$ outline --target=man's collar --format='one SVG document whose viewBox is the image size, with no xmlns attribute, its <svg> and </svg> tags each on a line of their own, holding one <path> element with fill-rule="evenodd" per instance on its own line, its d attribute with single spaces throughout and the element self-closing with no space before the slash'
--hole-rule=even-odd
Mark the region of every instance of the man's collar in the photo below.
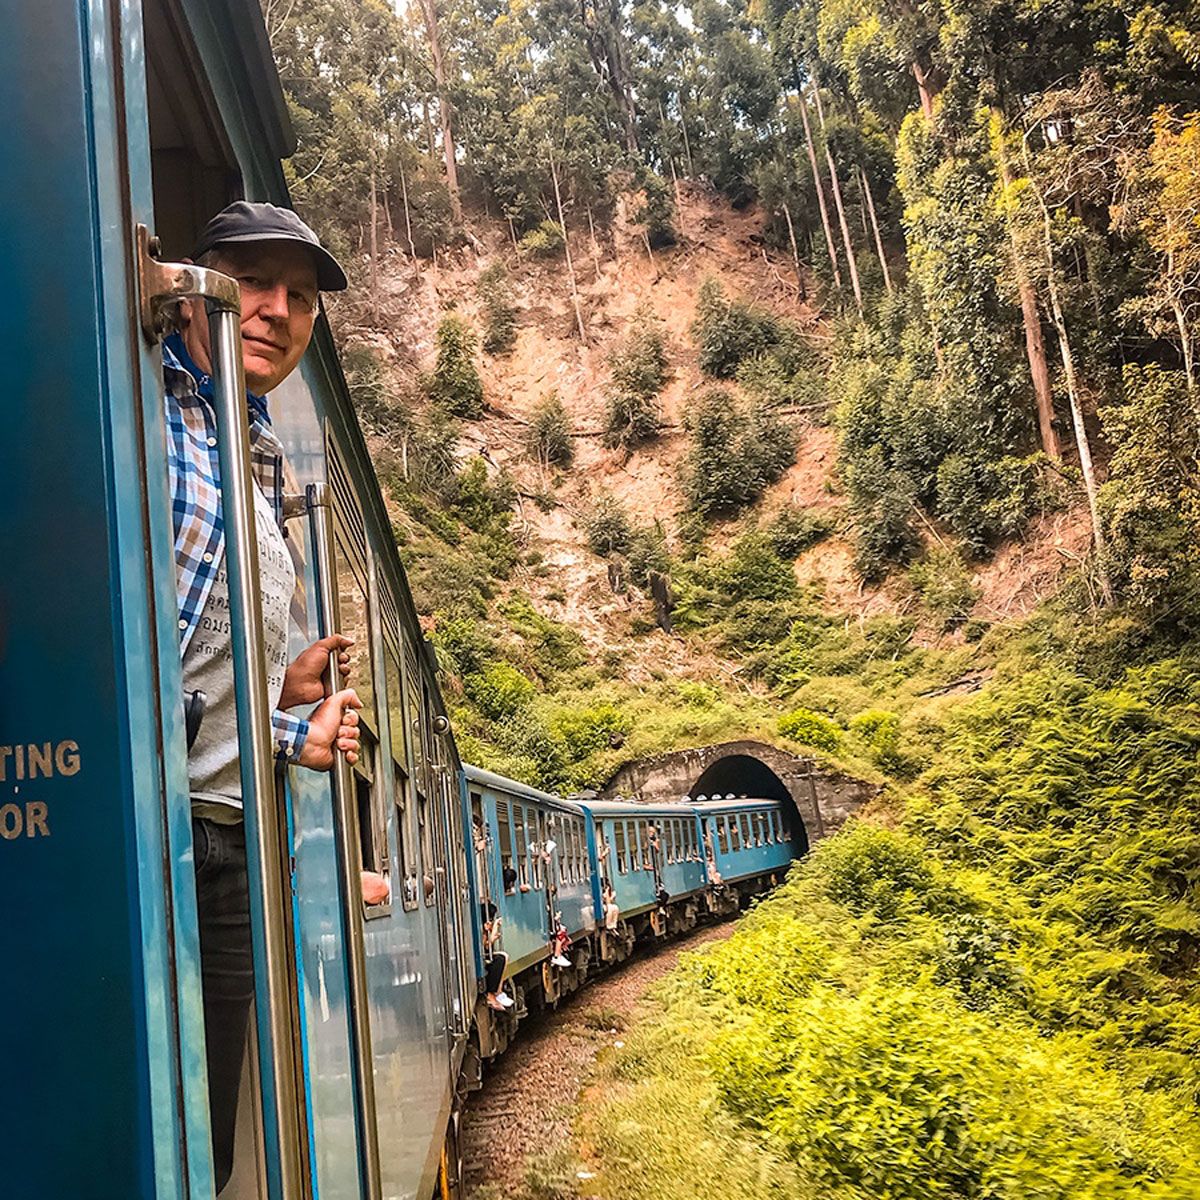
<svg viewBox="0 0 1200 1200">
<path fill-rule="evenodd" d="M 214 401 L 214 387 L 212 377 L 200 369 L 189 354 L 182 335 L 178 333 L 172 333 L 163 340 L 165 365 L 184 371 L 190 375 L 195 383 L 197 393 L 211 405 Z M 246 396 L 251 413 L 267 426 L 271 426 L 266 397 L 258 395 L 247 389 Z"/>
</svg>

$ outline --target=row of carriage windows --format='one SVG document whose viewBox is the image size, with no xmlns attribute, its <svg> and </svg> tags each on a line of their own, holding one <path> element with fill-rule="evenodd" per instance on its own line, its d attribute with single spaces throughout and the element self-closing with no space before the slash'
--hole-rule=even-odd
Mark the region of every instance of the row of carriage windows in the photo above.
<svg viewBox="0 0 1200 1200">
<path fill-rule="evenodd" d="M 786 840 L 780 809 L 748 811 L 718 815 L 716 819 L 717 843 L 721 854 L 737 852 L 744 848 L 749 848 L 777 843 L 783 844 Z"/>
<path fill-rule="evenodd" d="M 389 876 L 392 870 L 388 814 L 389 798 L 394 806 L 399 899 L 406 910 L 436 905 L 439 885 L 444 885 L 447 867 L 445 815 L 454 812 L 441 741 L 434 733 L 432 695 L 420 666 L 420 649 L 401 621 L 395 598 L 369 550 L 360 507 L 336 446 L 330 440 L 325 444 L 333 499 L 334 551 L 340 630 L 352 640 L 349 684 L 364 703 L 360 711 L 361 753 L 353 771 L 362 867 Z M 382 916 L 391 910 L 391 902 L 364 907 L 365 917 Z"/>
<path fill-rule="evenodd" d="M 502 881 L 506 892 L 544 889 L 548 878 L 555 873 L 559 884 L 588 882 L 590 878 L 586 833 L 582 817 L 561 813 L 549 814 L 533 806 L 497 799 L 497 822 Z"/>
<path fill-rule="evenodd" d="M 586 836 L 582 818 L 560 814 L 550 815 L 534 806 L 497 798 L 497 819 L 501 877 L 506 893 L 544 889 L 548 872 L 556 871 L 559 884 L 588 882 L 589 876 Z M 700 862 L 702 858 L 696 822 L 685 818 L 672 818 L 655 822 L 648 819 L 603 821 L 598 826 L 602 843 L 607 845 L 618 874 L 653 870 L 664 865 Z M 715 822 L 717 842 L 723 854 L 787 841 L 781 811 L 774 809 L 717 815 Z M 552 844 L 555 852 L 549 854 L 546 848 Z"/>
</svg>

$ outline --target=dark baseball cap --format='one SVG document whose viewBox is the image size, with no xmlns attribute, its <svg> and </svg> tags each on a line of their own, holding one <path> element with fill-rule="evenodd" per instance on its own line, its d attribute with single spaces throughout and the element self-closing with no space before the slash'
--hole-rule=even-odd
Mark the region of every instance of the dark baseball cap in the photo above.
<svg viewBox="0 0 1200 1200">
<path fill-rule="evenodd" d="M 348 285 L 347 277 L 335 258 L 322 246 L 316 234 L 292 210 L 261 202 L 238 201 L 229 205 L 210 220 L 201 233 L 193 254 L 194 259 L 222 245 L 263 241 L 287 241 L 301 244 L 311 249 L 315 262 L 319 289 L 326 291 L 344 291 Z"/>
</svg>

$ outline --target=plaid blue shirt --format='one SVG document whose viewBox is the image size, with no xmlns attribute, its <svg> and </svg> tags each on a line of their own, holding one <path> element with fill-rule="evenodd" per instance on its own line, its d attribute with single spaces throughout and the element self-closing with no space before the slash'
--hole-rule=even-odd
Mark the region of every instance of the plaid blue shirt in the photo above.
<svg viewBox="0 0 1200 1200">
<path fill-rule="evenodd" d="M 177 333 L 164 339 L 163 352 L 169 478 L 174 531 L 181 655 L 186 649 L 201 617 L 211 586 L 224 555 L 219 465 L 212 379 L 195 365 Z M 283 473 L 283 447 L 271 428 L 265 400 L 247 392 L 252 471 L 282 527 Z M 288 761 L 298 760 L 309 730 L 308 721 L 278 710 L 272 715 L 275 747 Z"/>
</svg>

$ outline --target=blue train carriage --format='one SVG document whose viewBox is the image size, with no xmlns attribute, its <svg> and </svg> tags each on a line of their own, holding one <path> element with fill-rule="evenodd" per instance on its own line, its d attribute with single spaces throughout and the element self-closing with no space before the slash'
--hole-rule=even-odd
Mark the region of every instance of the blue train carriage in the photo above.
<svg viewBox="0 0 1200 1200">
<path fill-rule="evenodd" d="M 487 1059 L 503 1051 L 524 1014 L 550 1006 L 580 986 L 596 960 L 597 901 L 585 810 L 578 804 L 470 765 L 463 768 L 464 790 L 471 823 L 473 877 L 480 925 L 493 906 L 499 919 L 499 936 L 486 948 L 480 935 L 475 942 L 475 969 L 479 983 L 476 1016 L 480 1053 Z M 515 1002 L 508 1015 L 494 1012 L 485 1005 L 483 982 L 491 953 L 506 954 L 505 987 Z M 567 965 L 554 965 L 554 937 L 560 924 L 571 942 L 561 959 Z"/>
<path fill-rule="evenodd" d="M 618 961 L 628 956 L 637 941 L 664 937 L 693 927 L 701 913 L 708 910 L 705 869 L 698 823 L 693 810 L 685 805 L 646 805 L 623 802 L 591 802 L 587 805 L 596 857 L 596 891 L 610 882 L 619 916 L 616 931 L 601 930 L 601 951 L 605 961 Z"/>
<path fill-rule="evenodd" d="M 232 449 L 242 436 L 236 286 L 214 273 L 176 265 L 209 215 L 234 198 L 288 202 L 280 161 L 293 148 L 286 112 L 256 0 L 2 1 L 0 203 L 0 378 L 9 424 L 0 459 L 5 518 L 0 535 L 0 893 L 0 952 L 9 986 L 0 989 L 0 1053 L 10 1084 L 0 1101 L 5 1196 L 199 1200 L 213 1193 L 171 518 L 166 478 L 158 298 L 207 296 L 222 411 L 222 470 L 252 898 L 257 1006 L 245 1076 L 234 1178 L 224 1197 L 443 1197 L 455 1194 L 454 1084 L 467 1048 L 476 994 L 473 911 L 456 752 L 384 511 L 323 318 L 302 367 L 271 398 L 273 421 L 290 459 L 289 537 L 307 601 L 291 632 L 295 647 L 338 627 L 355 636 L 354 682 L 365 702 L 362 762 L 327 775 L 274 769 L 257 655 L 262 653 L 256 591 L 237 568 L 251 542 L 250 484 Z M 365 908 L 358 879 L 363 868 L 391 877 L 391 902 Z"/>
<path fill-rule="evenodd" d="M 747 900 L 780 880 L 792 861 L 803 856 L 808 848 L 806 835 L 794 805 L 774 799 L 709 799 L 698 797 L 694 809 L 706 860 L 710 861 L 709 875 L 713 884 L 713 911 L 731 912 L 744 905 Z"/>
</svg>

